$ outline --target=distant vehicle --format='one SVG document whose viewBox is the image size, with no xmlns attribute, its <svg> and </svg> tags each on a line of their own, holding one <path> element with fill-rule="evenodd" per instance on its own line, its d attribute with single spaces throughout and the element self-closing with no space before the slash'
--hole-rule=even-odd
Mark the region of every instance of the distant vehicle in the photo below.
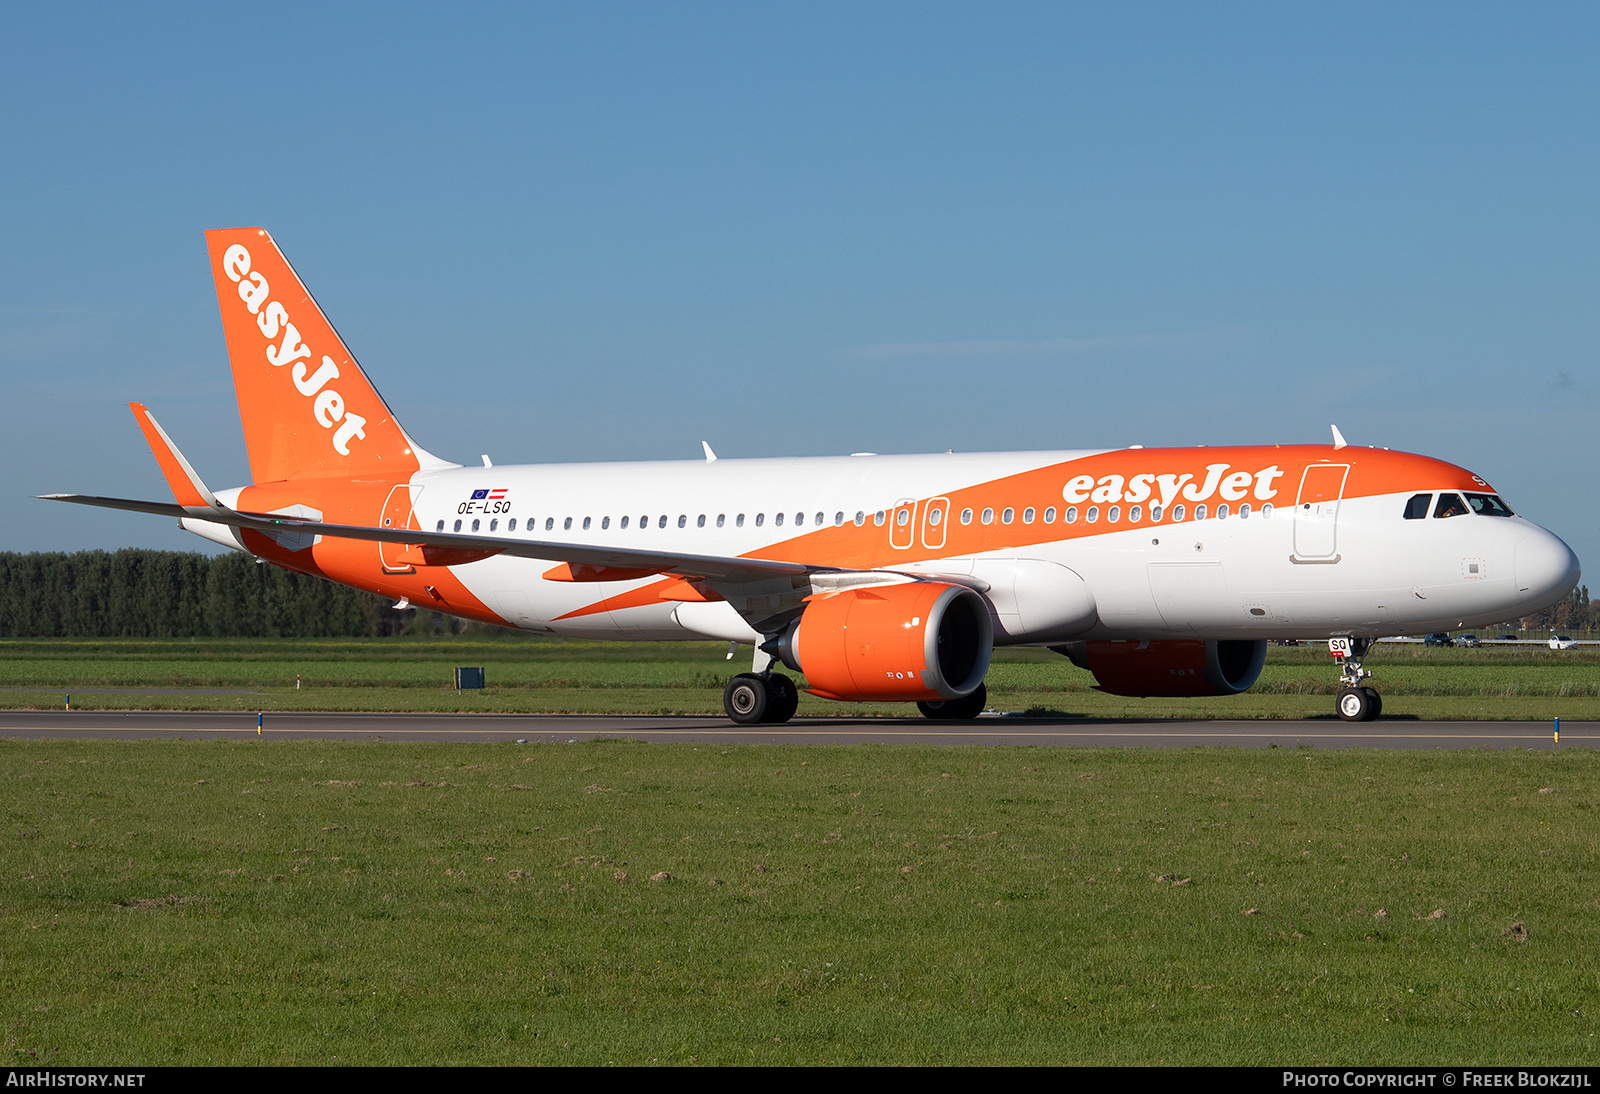
<svg viewBox="0 0 1600 1094">
<path fill-rule="evenodd" d="M 1549 648 L 1553 650 L 1563 650 L 1575 648 L 1577 644 L 1573 639 L 1565 635 L 1554 635 L 1549 641 Z"/>
<path fill-rule="evenodd" d="M 1454 647 L 1456 644 L 1449 634 L 1440 632 L 1426 635 L 1424 639 L 1424 645 L 1432 647 Z"/>
<path fill-rule="evenodd" d="M 1463 635 L 1456 639 L 1456 645 L 1467 648 L 1479 648 L 1482 644 L 1481 640 L 1475 635 L 1467 634 L 1469 635 Z"/>
<path fill-rule="evenodd" d="M 1298 647 L 1302 643 L 1297 639 L 1277 639 L 1274 644 L 1280 647 Z"/>
<path fill-rule="evenodd" d="M 1496 641 L 1512 642 L 1519 641 L 1518 636 L 1514 634 L 1502 634 L 1497 637 Z"/>
</svg>

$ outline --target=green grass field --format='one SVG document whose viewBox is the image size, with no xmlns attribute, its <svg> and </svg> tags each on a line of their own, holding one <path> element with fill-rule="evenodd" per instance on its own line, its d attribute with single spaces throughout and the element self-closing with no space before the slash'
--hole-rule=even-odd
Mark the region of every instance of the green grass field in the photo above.
<svg viewBox="0 0 1600 1094">
<path fill-rule="evenodd" d="M 566 1064 L 733 1063 L 1595 1064 L 1600 1057 L 1600 878 L 1596 871 L 1599 756 L 1594 751 L 1426 752 L 657 745 L 623 741 L 531 746 L 267 742 L 1 740 L 0 1055 L 6 1064 Z"/>
<path fill-rule="evenodd" d="M 704 643 L 594 643 L 516 637 L 447 639 L 303 640 L 0 640 L 0 706 L 56 707 L 72 692 L 74 707 L 111 709 L 340 710 L 718 714 L 727 678 L 750 667 L 747 647 L 731 662 L 723 645 Z M 1600 646 L 1558 652 L 1533 648 L 1464 650 L 1385 645 L 1367 659 L 1389 717 L 1600 720 Z M 1294 718 L 1330 716 L 1338 678 L 1324 649 L 1273 647 L 1260 682 L 1246 695 L 1189 699 L 1126 699 L 1096 692 L 1091 677 L 1057 654 L 1038 649 L 997 650 L 987 681 L 992 707 L 1005 711 L 1107 717 Z M 802 696 L 801 715 L 904 715 L 912 710 L 907 704 L 841 704 Z M 490 687 L 458 696 L 450 682 L 456 665 L 483 665 Z M 229 688 L 247 693 L 231 695 L 86 692 L 86 688 Z"/>
</svg>

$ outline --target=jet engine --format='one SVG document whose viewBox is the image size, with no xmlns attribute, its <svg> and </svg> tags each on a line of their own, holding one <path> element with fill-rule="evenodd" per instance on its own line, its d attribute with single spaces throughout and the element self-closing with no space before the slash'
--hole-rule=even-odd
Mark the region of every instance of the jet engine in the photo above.
<svg viewBox="0 0 1600 1094">
<path fill-rule="evenodd" d="M 982 684 L 993 648 L 993 630 L 988 605 L 979 594 L 964 586 L 918 581 L 909 583 L 850 589 L 813 599 L 779 642 L 779 655 L 784 664 L 806 676 L 812 693 L 829 699 L 938 702 L 968 697 Z"/>
<path fill-rule="evenodd" d="M 1134 697 L 1164 696 L 1171 697 L 1236 694 L 1251 688 L 1260 675 L 1266 655 L 1265 640 L 1176 640 L 1172 641 L 1087 641 L 1051 647 L 1094 675 L 1098 689 L 1111 694 Z"/>
</svg>

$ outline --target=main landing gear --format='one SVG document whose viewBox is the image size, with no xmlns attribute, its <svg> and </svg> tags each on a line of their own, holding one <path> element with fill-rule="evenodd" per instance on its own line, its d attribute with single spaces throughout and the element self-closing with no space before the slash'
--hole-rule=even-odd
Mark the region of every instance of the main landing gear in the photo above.
<svg viewBox="0 0 1600 1094">
<path fill-rule="evenodd" d="M 1341 719 L 1352 722 L 1372 721 L 1378 718 L 1382 709 L 1382 698 L 1375 688 L 1362 685 L 1362 680 L 1372 675 L 1360 666 L 1371 647 L 1372 640 L 1367 638 L 1334 638 L 1329 640 L 1329 650 L 1341 670 L 1341 689 L 1336 700 L 1336 710 Z"/>
<path fill-rule="evenodd" d="M 917 706 L 922 715 L 933 720 L 969 720 L 978 717 L 987 706 L 987 696 L 985 684 L 980 683 L 974 692 L 960 699 L 928 702 L 918 702 Z"/>
<path fill-rule="evenodd" d="M 744 725 L 787 722 L 794 714 L 798 704 L 798 689 L 790 677 L 777 673 L 745 673 L 733 677 L 724 689 L 724 706 L 727 716 L 736 723 Z"/>
</svg>

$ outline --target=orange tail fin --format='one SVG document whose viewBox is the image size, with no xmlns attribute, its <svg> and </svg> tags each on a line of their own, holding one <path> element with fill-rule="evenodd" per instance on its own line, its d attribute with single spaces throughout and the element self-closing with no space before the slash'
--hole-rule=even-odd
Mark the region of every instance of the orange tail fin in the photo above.
<svg viewBox="0 0 1600 1094">
<path fill-rule="evenodd" d="M 425 463 L 438 463 L 412 443 L 271 238 L 259 227 L 207 231 L 206 235 L 253 480 L 259 484 L 301 476 L 375 476 L 403 480 Z"/>
</svg>

